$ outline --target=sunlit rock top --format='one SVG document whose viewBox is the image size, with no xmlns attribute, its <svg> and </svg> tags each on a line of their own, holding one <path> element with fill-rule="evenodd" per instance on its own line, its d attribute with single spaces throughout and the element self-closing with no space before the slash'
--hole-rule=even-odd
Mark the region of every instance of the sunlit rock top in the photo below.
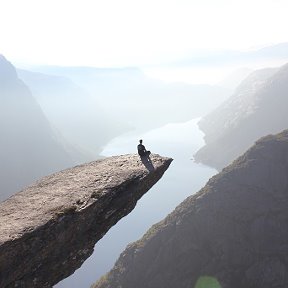
<svg viewBox="0 0 288 288">
<path fill-rule="evenodd" d="M 162 157 L 158 155 L 150 155 L 151 162 L 140 160 L 139 155 L 130 155 L 116 156 L 82 165 L 46 177 L 0 204 L 0 287 L 50 287 L 71 274 L 82 265 L 85 259 L 92 254 L 95 243 L 121 218 L 126 215 L 135 207 L 137 200 L 153 186 L 162 176 L 171 163 L 172 159 Z"/>
</svg>

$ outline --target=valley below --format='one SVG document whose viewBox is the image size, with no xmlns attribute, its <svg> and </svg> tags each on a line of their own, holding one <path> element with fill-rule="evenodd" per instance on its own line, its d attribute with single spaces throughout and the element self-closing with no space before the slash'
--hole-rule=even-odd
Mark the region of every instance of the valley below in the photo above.
<svg viewBox="0 0 288 288">
<path fill-rule="evenodd" d="M 143 144 L 153 153 L 158 153 L 162 155 L 171 157 L 174 159 L 172 163 L 162 179 L 146 194 L 139 200 L 135 209 L 127 216 L 120 221 L 97 243 L 93 254 L 73 275 L 59 283 L 54 287 L 63 288 L 67 288 L 88 287 L 104 274 L 110 270 L 121 253 L 128 244 L 140 238 L 152 225 L 161 220 L 186 198 L 199 190 L 204 186 L 208 179 L 214 175 L 217 171 L 201 164 L 194 163 L 192 156 L 204 143 L 203 138 L 203 134 L 199 129 L 197 125 L 199 118 L 187 122 L 181 123 L 168 124 L 160 128 L 143 133 L 136 132 L 131 132 L 116 138 L 107 144 L 101 154 L 104 156 L 118 155 L 135 152 L 139 139 L 143 139 Z"/>
</svg>

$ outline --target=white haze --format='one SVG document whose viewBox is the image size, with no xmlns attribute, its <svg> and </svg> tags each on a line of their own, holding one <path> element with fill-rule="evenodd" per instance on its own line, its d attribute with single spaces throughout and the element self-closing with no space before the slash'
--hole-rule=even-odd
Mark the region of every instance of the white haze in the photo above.
<svg viewBox="0 0 288 288">
<path fill-rule="evenodd" d="M 27 133 L 29 126 L 23 119 L 30 119 L 45 135 L 43 142 L 47 144 L 56 140 L 58 146 L 52 151 L 66 151 L 77 163 L 98 158 L 102 148 L 121 148 L 117 153 L 135 152 L 135 146 L 127 146 L 127 152 L 121 145 L 124 135 L 143 135 L 149 149 L 161 154 L 165 153 L 164 145 L 156 136 L 170 141 L 173 130 L 183 134 L 172 134 L 178 142 L 172 148 L 167 144 L 167 150 L 186 152 L 192 141 L 200 140 L 199 131 L 182 124 L 193 119 L 202 117 L 219 105 L 233 93 L 235 87 L 254 69 L 269 66 L 279 66 L 288 61 L 288 53 L 275 57 L 276 48 L 265 54 L 257 54 L 260 48 L 287 42 L 283 49 L 288 51 L 288 0 L 152 0 L 0 0 L 0 52 L 18 68 L 27 69 L 18 71 L 18 76 L 27 86 L 31 100 L 26 110 L 19 100 L 23 97 L 22 90 L 17 95 L 11 90 L 18 98 L 13 99 L 5 106 L 5 95 L 0 93 L 2 136 L 13 130 L 16 139 L 6 136 L 8 145 L 0 147 L 7 160 L 2 161 L 2 171 L 8 171 L 7 166 L 11 164 L 9 175 L 2 175 L 2 179 L 10 177 L 18 186 L 0 187 L 12 194 L 38 177 L 39 163 L 26 170 L 33 175 L 23 176 L 23 170 L 37 149 L 41 155 L 44 144 L 26 145 L 31 153 L 22 153 L 23 143 L 33 143 L 30 133 L 39 138 L 35 130 Z M 197 170 L 192 173 L 197 180 L 205 180 L 212 172 L 206 174 L 192 163 L 185 154 L 186 166 Z M 42 174 L 57 170 L 72 164 L 64 159 L 63 163 L 50 165 Z M 44 129 L 39 125 L 40 121 L 28 111 L 37 102 Z M 179 173 L 170 176 L 177 187 L 180 175 L 184 176 L 180 160 Z M 183 190 L 190 194 L 191 183 L 183 184 Z M 132 220 L 144 231 L 141 226 L 141 216 Z M 149 147 L 149 137 L 162 145 L 153 147 L 151 139 Z M 16 113 L 14 118 L 11 112 L 19 111 L 24 114 Z M 155 224 L 152 219 L 147 226 Z M 163 209 L 174 209 L 163 205 Z M 171 183 L 163 182 L 164 187 Z M 64 288 L 72 286 L 62 284 Z M 190 140 L 184 140 L 186 135 Z M 14 167 L 20 167 L 19 172 Z"/>
<path fill-rule="evenodd" d="M 14 63 L 62 65 L 75 66 L 81 65 L 102 67 L 159 65 L 167 62 L 179 60 L 192 55 L 196 57 L 206 52 L 217 50 L 240 50 L 245 51 L 269 45 L 288 41 L 287 29 L 288 25 L 288 19 L 286 14 L 288 10 L 288 2 L 284 0 L 217 0 L 148 0 L 144 1 L 130 0 L 60 0 L 1 0 L 0 19 L 0 31 L 1 41 L 0 52 Z"/>
</svg>

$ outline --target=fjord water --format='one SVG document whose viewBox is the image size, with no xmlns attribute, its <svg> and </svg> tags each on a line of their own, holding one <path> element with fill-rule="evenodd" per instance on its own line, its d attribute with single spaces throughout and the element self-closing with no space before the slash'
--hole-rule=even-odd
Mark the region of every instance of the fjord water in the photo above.
<svg viewBox="0 0 288 288">
<path fill-rule="evenodd" d="M 139 239 L 151 226 L 161 220 L 171 212 L 179 204 L 186 198 L 200 190 L 205 184 L 209 178 L 217 172 L 215 169 L 193 162 L 192 156 L 200 147 L 204 145 L 203 136 L 197 125 L 198 119 L 194 119 L 188 122 L 168 124 L 160 128 L 145 133 L 141 133 L 136 131 L 128 133 L 114 139 L 105 146 L 102 152 L 102 156 L 110 156 L 131 153 L 135 153 L 139 139 L 143 139 L 143 144 L 146 145 L 146 149 L 154 153 L 173 158 L 174 160 L 160 181 L 140 199 L 135 208 L 129 215 L 125 217 L 109 230 L 107 234 L 96 244 L 94 253 L 75 273 L 55 286 L 58 288 L 71 288 L 88 287 L 100 277 L 110 270 L 121 253 L 129 243 Z"/>
</svg>

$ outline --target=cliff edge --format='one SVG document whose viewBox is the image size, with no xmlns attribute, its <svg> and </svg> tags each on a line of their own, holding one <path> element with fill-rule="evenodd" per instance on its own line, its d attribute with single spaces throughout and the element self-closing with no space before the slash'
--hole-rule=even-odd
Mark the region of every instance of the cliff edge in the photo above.
<svg viewBox="0 0 288 288">
<path fill-rule="evenodd" d="M 198 288 L 203 287 L 232 288 L 288 288 L 288 212 L 287 208 L 288 198 L 288 130 L 277 135 L 265 137 L 257 141 L 255 145 L 220 173 L 209 180 L 206 186 L 196 194 L 188 198 L 181 204 L 165 219 L 151 228 L 142 239 L 128 246 L 122 254 L 111 271 L 92 287 L 97 288 L 157 288 L 161 287 L 170 288 Z"/>
<path fill-rule="evenodd" d="M 135 207 L 137 200 L 151 188 L 162 176 L 173 160 L 156 155 L 151 156 L 152 164 L 141 163 L 139 156 L 131 154 L 104 159 L 68 169 L 44 178 L 0 204 L 0 287 L 51 287 L 74 272 L 92 254 L 95 243 L 121 218 L 126 215 Z"/>
</svg>

